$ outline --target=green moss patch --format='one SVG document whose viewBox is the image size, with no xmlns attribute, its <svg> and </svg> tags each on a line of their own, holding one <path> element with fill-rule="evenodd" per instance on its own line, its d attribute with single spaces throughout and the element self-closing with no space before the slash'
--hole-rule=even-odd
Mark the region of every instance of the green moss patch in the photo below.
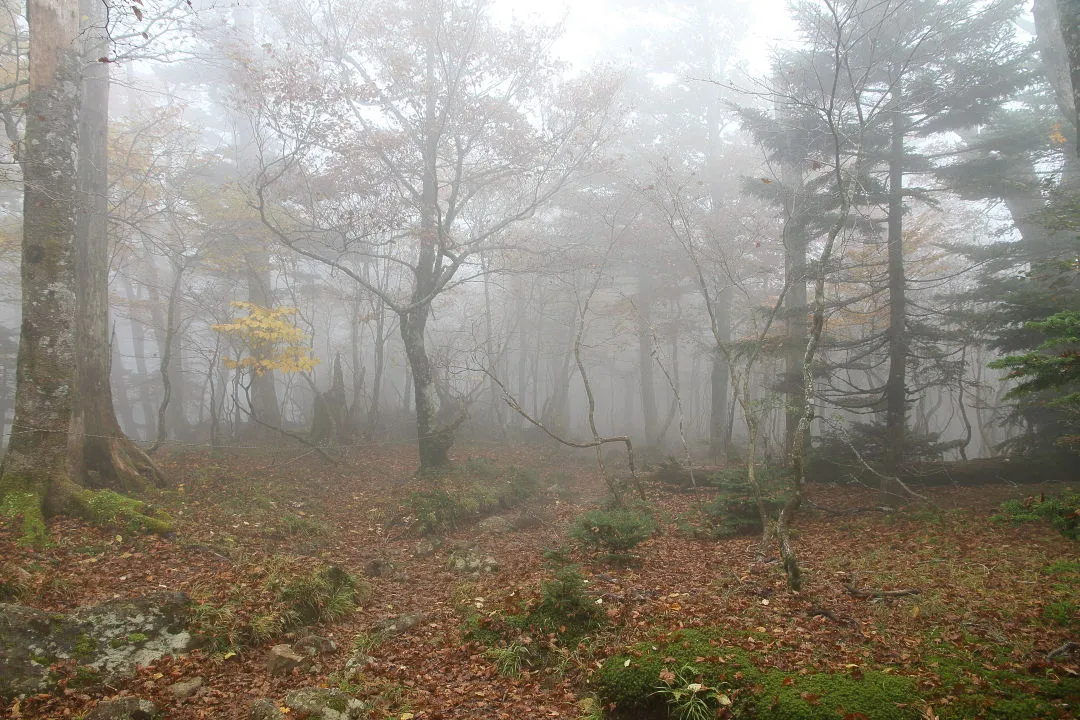
<svg viewBox="0 0 1080 720">
<path fill-rule="evenodd" d="M 0 505 L 0 515 L 15 518 L 21 518 L 22 524 L 22 536 L 20 542 L 26 544 L 43 545 L 47 538 L 45 521 L 42 511 L 40 498 L 32 493 L 15 491 L 4 494 L 3 501 Z"/>
<path fill-rule="evenodd" d="M 917 720 L 924 717 L 922 710 L 924 705 L 916 689 L 916 682 L 911 678 L 882 672 L 854 670 L 852 674 L 822 673 L 805 675 L 791 674 L 775 670 L 765 673 L 755 703 L 756 717 L 766 720 L 844 720 L 849 717 L 869 720 Z"/>
<path fill-rule="evenodd" d="M 108 490 L 86 491 L 80 496 L 88 514 L 88 519 L 99 524 L 122 527 L 131 532 L 169 533 L 175 529 L 172 518 L 160 511 L 156 510 L 139 500 Z"/>
</svg>

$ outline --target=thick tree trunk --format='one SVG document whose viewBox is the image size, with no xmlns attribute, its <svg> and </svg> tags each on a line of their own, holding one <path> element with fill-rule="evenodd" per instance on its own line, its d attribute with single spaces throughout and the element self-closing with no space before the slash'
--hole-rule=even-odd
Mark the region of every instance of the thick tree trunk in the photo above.
<svg viewBox="0 0 1080 720">
<path fill-rule="evenodd" d="M 1057 4 L 1062 38 L 1064 43 L 1069 75 L 1071 83 L 1071 95 L 1073 112 L 1071 118 L 1076 131 L 1075 148 L 1076 153 L 1080 158 L 1080 5 L 1074 0 L 1057 0 Z"/>
<path fill-rule="evenodd" d="M 893 112 L 888 192 L 889 208 L 887 238 L 888 259 L 887 264 L 889 307 L 888 349 L 889 353 L 889 371 L 885 387 L 885 431 L 884 476 L 898 477 L 904 452 L 906 433 L 907 392 L 906 387 L 907 334 L 906 325 L 906 285 L 903 243 L 903 179 L 905 119 L 900 109 L 901 95 L 898 89 L 894 101 L 898 108 Z M 892 487 L 893 481 L 884 477 L 880 483 L 883 499 L 894 494 L 897 488 Z"/>
<path fill-rule="evenodd" d="M 79 120 L 78 141 L 76 263 L 75 281 L 76 299 L 75 333 L 77 382 L 70 443 L 72 475 L 75 481 L 88 487 L 130 490 L 141 488 L 147 480 L 156 482 L 161 479 L 160 472 L 146 454 L 122 432 L 114 410 L 109 371 L 110 363 L 108 325 L 107 149 L 109 65 L 96 60 L 107 55 L 108 45 L 103 8 L 99 0 L 82 0 L 79 9 L 85 25 L 82 31 L 84 46 L 82 73 L 83 100 Z"/>
<path fill-rule="evenodd" d="M 400 319 L 401 335 L 411 371 L 416 413 L 417 435 L 421 472 L 438 468 L 449 464 L 449 450 L 454 440 L 453 429 L 440 427 L 438 422 L 439 404 L 432 367 L 426 351 L 424 334 L 429 307 L 425 305 L 409 313 L 403 314 Z"/>
<path fill-rule="evenodd" d="M 17 366 L 16 406 L 10 441 L 0 472 L 0 499 L 23 514 L 25 532 L 39 540 L 45 534 L 40 512 L 61 512 L 71 507 L 75 496 L 67 439 L 74 405 L 75 369 L 75 262 L 78 117 L 81 103 L 80 62 L 78 52 L 79 6 L 69 0 L 29 0 L 30 42 L 30 85 L 27 99 L 24 165 L 24 209 L 21 272 L 22 321 Z"/>
</svg>

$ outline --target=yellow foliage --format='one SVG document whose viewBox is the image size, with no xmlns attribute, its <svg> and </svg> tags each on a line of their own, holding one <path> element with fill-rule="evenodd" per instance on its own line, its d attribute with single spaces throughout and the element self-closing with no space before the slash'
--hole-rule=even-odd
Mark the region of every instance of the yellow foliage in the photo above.
<svg viewBox="0 0 1080 720">
<path fill-rule="evenodd" d="M 1052 126 L 1049 138 L 1052 143 L 1058 145 L 1063 145 L 1068 142 L 1062 131 L 1062 125 L 1059 121 Z"/>
<path fill-rule="evenodd" d="M 296 309 L 287 307 L 267 308 L 249 302 L 233 302 L 232 306 L 247 311 L 247 315 L 232 322 L 214 325 L 213 330 L 238 339 L 246 346 L 247 354 L 235 359 L 226 357 L 225 363 L 228 368 L 247 370 L 256 375 L 262 375 L 272 371 L 291 372 L 306 372 L 314 368 L 321 361 L 311 354 L 311 349 L 306 343 L 305 333 L 291 322 L 290 318 L 296 314 Z"/>
</svg>

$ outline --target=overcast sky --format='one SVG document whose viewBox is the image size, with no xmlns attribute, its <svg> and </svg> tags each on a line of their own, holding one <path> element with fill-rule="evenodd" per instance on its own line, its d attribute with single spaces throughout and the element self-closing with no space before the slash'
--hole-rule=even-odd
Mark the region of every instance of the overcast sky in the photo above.
<svg viewBox="0 0 1080 720">
<path fill-rule="evenodd" d="M 579 66 L 590 64 L 597 59 L 597 54 L 612 35 L 617 35 L 630 19 L 630 15 L 620 8 L 621 0 L 494 0 L 498 15 L 506 19 L 515 18 L 526 23 L 533 21 L 552 23 L 565 19 L 565 34 L 555 50 L 565 59 Z M 746 19 L 749 26 L 742 53 L 751 71 L 756 74 L 765 74 L 768 69 L 769 50 L 779 42 L 793 36 L 793 25 L 788 17 L 787 0 L 755 0 L 750 4 L 751 14 Z M 714 0 L 720 4 L 726 0 Z"/>
</svg>

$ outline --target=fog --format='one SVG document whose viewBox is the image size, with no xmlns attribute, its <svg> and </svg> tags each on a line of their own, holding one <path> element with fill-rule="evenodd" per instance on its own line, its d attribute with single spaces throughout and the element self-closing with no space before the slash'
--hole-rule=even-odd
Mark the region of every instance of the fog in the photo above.
<svg viewBox="0 0 1080 720">
<path fill-rule="evenodd" d="M 111 7 L 104 55 L 81 60 L 109 72 L 108 94 L 85 92 L 81 105 L 107 104 L 108 336 L 112 398 L 122 432 L 156 449 L 311 443 L 332 456 L 375 442 L 421 443 L 421 463 L 439 464 L 466 442 L 602 444 L 626 436 L 646 463 L 789 459 L 806 416 L 815 449 L 893 468 L 903 462 L 973 459 L 1054 440 L 1060 417 L 1017 407 L 995 359 L 1039 345 L 1023 336 L 1020 282 L 1048 264 L 1076 261 L 1075 225 L 1053 222 L 1055 198 L 1076 185 L 1076 111 L 1056 3 L 995 0 L 828 0 L 793 3 L 615 1 L 561 6 L 514 0 L 245 0 Z M 20 293 L 28 62 L 25 8 L 9 1 L 2 21 L 4 86 L 0 110 L 8 138 L 0 187 L 0 413 L 6 445 L 12 432 L 23 297 Z M 1075 293 L 1075 270 L 1061 281 Z"/>
</svg>

